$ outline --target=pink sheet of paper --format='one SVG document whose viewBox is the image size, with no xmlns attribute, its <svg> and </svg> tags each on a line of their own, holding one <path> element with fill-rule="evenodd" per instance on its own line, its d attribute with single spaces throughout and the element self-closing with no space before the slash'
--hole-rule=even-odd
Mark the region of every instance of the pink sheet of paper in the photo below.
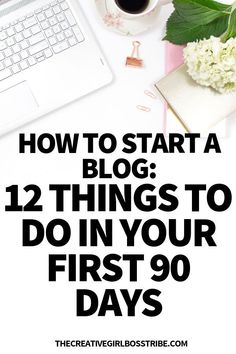
<svg viewBox="0 0 236 354">
<path fill-rule="evenodd" d="M 165 54 L 166 58 L 166 62 L 165 73 L 167 74 L 169 73 L 183 64 L 183 50 L 184 46 L 180 46 L 171 44 L 172 43 L 167 42 L 166 45 L 166 52 Z M 166 134 L 167 126 L 167 117 L 165 113 L 164 121 L 164 125 L 163 129 L 165 135 Z"/>
<path fill-rule="evenodd" d="M 178 46 L 167 42 L 166 45 L 166 74 L 167 74 L 172 71 L 178 67 L 182 64 L 183 64 L 183 50 L 184 46 Z"/>
</svg>

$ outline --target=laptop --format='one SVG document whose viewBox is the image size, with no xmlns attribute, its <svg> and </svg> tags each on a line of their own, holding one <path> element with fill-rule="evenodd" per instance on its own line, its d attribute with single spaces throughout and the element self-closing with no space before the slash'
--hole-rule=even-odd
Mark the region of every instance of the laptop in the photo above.
<svg viewBox="0 0 236 354">
<path fill-rule="evenodd" d="M 100 49 L 81 11 L 78 0 L 0 0 L 0 135 L 4 134 L 11 130 L 50 112 L 108 84 L 112 81 L 112 74 Z"/>
</svg>

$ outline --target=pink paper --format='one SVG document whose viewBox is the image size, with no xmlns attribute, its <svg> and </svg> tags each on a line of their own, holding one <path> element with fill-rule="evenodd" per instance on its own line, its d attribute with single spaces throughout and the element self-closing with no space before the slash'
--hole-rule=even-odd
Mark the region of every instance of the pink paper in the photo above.
<svg viewBox="0 0 236 354">
<path fill-rule="evenodd" d="M 174 45 L 168 42 L 167 41 L 166 48 L 166 73 L 168 73 L 172 71 L 178 67 L 182 64 L 183 64 L 183 50 L 184 46 L 180 46 Z"/>
</svg>

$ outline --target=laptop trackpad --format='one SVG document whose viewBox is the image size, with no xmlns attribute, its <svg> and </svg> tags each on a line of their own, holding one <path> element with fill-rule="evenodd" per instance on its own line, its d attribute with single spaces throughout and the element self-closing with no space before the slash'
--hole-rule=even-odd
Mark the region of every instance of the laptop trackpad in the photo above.
<svg viewBox="0 0 236 354">
<path fill-rule="evenodd" d="M 37 102 L 30 88 L 30 87 L 26 81 L 20 83 L 1 92 L 0 93 L 0 106 L 1 112 L 0 123 L 0 127 L 2 127 L 16 123 L 16 125 L 28 118 L 30 114 L 34 113 L 38 106 Z"/>
</svg>

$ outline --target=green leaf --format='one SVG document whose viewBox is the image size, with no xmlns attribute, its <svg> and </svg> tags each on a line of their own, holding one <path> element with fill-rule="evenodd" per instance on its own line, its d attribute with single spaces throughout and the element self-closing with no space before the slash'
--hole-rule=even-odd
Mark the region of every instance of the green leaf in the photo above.
<svg viewBox="0 0 236 354">
<path fill-rule="evenodd" d="M 211 22 L 223 16 L 229 16 L 231 11 L 231 6 L 227 5 L 211 0 L 174 0 L 173 2 L 175 9 L 181 17 L 185 18 L 185 20 L 194 24 L 199 24 L 203 25 Z"/>
<path fill-rule="evenodd" d="M 186 44 L 190 42 L 206 38 L 207 39 L 212 35 L 218 37 L 227 30 L 228 22 L 228 16 L 224 16 L 219 18 L 215 20 L 210 23 L 204 25 L 200 24 L 194 24 L 186 20 L 186 19 L 179 15 L 176 9 L 172 14 L 168 20 L 167 25 L 167 30 L 166 35 L 164 39 L 169 41 L 175 44 Z"/>
<path fill-rule="evenodd" d="M 221 40 L 224 42 L 225 42 L 230 38 L 232 37 L 236 37 L 236 9 L 234 9 L 231 14 L 229 19 L 228 26 L 228 27 L 225 33 L 221 36 Z"/>
<path fill-rule="evenodd" d="M 231 5 L 221 3 L 214 0 L 173 0 L 174 7 L 175 5 L 180 6 L 184 9 L 185 6 L 187 8 L 188 6 L 192 7 L 193 6 L 199 6 L 206 9 L 210 9 L 216 11 L 227 11 L 227 9 L 231 8 Z"/>
</svg>

